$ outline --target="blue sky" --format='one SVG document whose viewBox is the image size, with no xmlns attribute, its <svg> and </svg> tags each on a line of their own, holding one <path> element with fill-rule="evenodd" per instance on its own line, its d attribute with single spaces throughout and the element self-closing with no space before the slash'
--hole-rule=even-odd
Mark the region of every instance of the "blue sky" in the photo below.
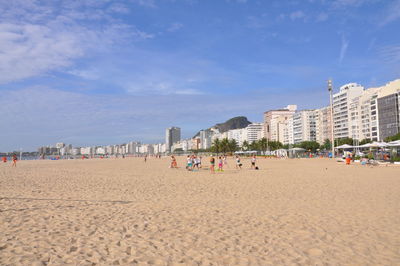
<svg viewBox="0 0 400 266">
<path fill-rule="evenodd" d="M 19 149 L 34 150 L 39 146 L 62 141 L 76 145 L 97 145 L 122 143 L 134 140 L 151 143 L 164 141 L 164 128 L 171 126 L 181 126 L 184 137 L 190 137 L 199 130 L 238 115 L 245 115 L 252 121 L 262 121 L 263 111 L 297 103 L 300 109 L 321 107 L 327 104 L 326 80 L 331 76 L 336 89 L 347 82 L 356 82 L 368 87 L 379 86 L 400 77 L 400 0 L 305 0 L 301 1 L 221 0 L 79 0 L 49 0 L 45 1 L 23 0 L 0 0 L 0 140 L 0 151 Z"/>
</svg>

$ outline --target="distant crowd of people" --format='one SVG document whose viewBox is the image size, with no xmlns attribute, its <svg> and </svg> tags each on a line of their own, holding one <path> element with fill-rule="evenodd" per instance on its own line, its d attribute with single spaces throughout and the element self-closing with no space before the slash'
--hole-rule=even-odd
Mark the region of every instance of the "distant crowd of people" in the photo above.
<svg viewBox="0 0 400 266">
<path fill-rule="evenodd" d="M 218 163 L 218 167 L 219 168 L 215 169 L 216 162 L 216 158 L 213 156 L 211 156 L 210 161 L 210 165 L 209 169 L 211 173 L 215 173 L 215 171 L 222 172 L 224 171 L 224 168 L 228 168 L 228 165 L 227 156 L 223 155 L 225 156 L 219 156 L 217 157 Z M 191 171 L 196 171 L 201 169 L 202 167 L 202 157 L 200 156 L 192 155 L 188 155 L 186 159 L 186 170 Z M 235 161 L 236 163 L 235 168 L 240 170 L 241 169 L 242 169 L 243 164 L 241 163 L 241 159 L 239 156 L 235 156 Z M 170 169 L 171 168 L 178 168 L 177 161 L 174 155 L 171 155 Z M 250 168 L 256 170 L 260 169 L 256 166 L 256 157 L 254 154 L 251 159 L 251 163 Z"/>
</svg>

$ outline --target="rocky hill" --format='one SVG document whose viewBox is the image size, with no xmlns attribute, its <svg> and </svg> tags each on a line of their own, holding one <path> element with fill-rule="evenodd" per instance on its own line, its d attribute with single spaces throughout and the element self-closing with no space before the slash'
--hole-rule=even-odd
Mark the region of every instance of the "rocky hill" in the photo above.
<svg viewBox="0 0 400 266">
<path fill-rule="evenodd" d="M 238 116 L 230 119 L 223 123 L 219 123 L 212 127 L 211 128 L 216 128 L 222 133 L 232 129 L 238 129 L 247 127 L 252 122 L 248 121 L 247 117 L 242 116 Z M 194 136 L 199 136 L 199 132 Z M 210 130 L 210 128 L 209 129 L 206 130 Z"/>
</svg>

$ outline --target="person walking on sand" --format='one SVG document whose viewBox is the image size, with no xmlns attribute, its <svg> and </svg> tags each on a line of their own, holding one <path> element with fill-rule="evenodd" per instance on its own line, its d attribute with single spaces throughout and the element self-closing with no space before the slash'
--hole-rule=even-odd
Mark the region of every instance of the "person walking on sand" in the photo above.
<svg viewBox="0 0 400 266">
<path fill-rule="evenodd" d="M 215 158 L 213 157 L 211 157 L 210 162 L 210 172 L 214 174 L 215 172 Z"/>
<path fill-rule="evenodd" d="M 192 161 L 191 155 L 190 157 L 188 154 L 187 159 L 187 164 L 186 169 L 189 171 L 193 170 L 192 169 L 192 164 L 193 166 Z"/>
<path fill-rule="evenodd" d="M 221 171 L 222 173 L 223 169 L 223 162 L 222 157 L 219 157 L 218 164 L 218 171 Z"/>
<path fill-rule="evenodd" d="M 224 155 L 223 158 L 223 165 L 224 167 L 228 167 L 227 158 L 228 157 Z"/>
<path fill-rule="evenodd" d="M 251 159 L 251 169 L 255 169 L 256 167 L 256 157 L 254 154 L 253 157 Z"/>
<path fill-rule="evenodd" d="M 176 160 L 174 156 L 172 155 L 171 154 L 171 159 L 170 168 L 177 168 L 176 165 Z"/>
<path fill-rule="evenodd" d="M 241 167 L 242 165 L 240 161 L 240 157 L 238 156 L 236 156 L 236 169 L 241 169 Z"/>
<path fill-rule="evenodd" d="M 195 155 L 193 159 L 193 163 L 194 167 L 192 168 L 197 168 L 198 171 L 199 169 L 199 167 L 200 163 L 199 158 Z"/>
<path fill-rule="evenodd" d="M 16 155 L 14 154 L 12 157 L 12 162 L 13 160 L 12 167 L 16 167 L 17 160 L 18 160 Z"/>
</svg>

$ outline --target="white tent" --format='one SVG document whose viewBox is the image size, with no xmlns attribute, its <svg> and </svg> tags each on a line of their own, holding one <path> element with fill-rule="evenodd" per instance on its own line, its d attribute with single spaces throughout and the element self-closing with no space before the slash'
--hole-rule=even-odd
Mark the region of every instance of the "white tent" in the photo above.
<svg viewBox="0 0 400 266">
<path fill-rule="evenodd" d="M 287 156 L 287 150 L 283 149 L 279 149 L 274 151 L 273 150 L 272 154 L 278 157 L 282 157 L 286 158 Z"/>
<path fill-rule="evenodd" d="M 367 144 L 360 145 L 359 148 L 367 148 L 371 147 L 371 143 L 367 143 Z"/>
<path fill-rule="evenodd" d="M 291 148 L 293 149 L 289 149 L 289 151 L 305 151 L 305 149 L 303 148 Z"/>
<path fill-rule="evenodd" d="M 339 149 L 346 149 L 353 148 L 353 146 L 346 144 L 344 144 L 342 145 L 334 148 Z"/>
<path fill-rule="evenodd" d="M 380 148 L 390 146 L 387 143 L 383 142 L 376 142 L 376 141 L 372 143 L 369 143 L 359 146 L 361 148 Z"/>
<path fill-rule="evenodd" d="M 396 140 L 396 141 L 389 142 L 388 145 L 389 146 L 393 147 L 398 146 L 400 146 L 400 140 Z"/>
</svg>

